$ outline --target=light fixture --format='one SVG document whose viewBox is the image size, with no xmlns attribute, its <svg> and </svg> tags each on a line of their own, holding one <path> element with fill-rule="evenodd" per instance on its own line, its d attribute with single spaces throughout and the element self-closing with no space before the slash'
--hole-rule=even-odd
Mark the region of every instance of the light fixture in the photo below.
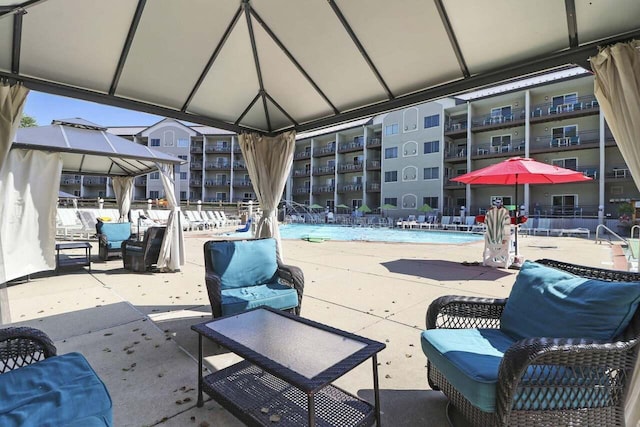
<svg viewBox="0 0 640 427">
<path fill-rule="evenodd" d="M 544 97 L 545 101 L 548 101 L 549 97 L 547 96 Z"/>
<path fill-rule="evenodd" d="M 544 130 L 547 131 L 548 131 L 548 127 L 545 127 Z"/>
<path fill-rule="evenodd" d="M 515 107 L 518 107 L 519 103 L 516 101 L 514 104 Z"/>
<path fill-rule="evenodd" d="M 517 136 L 518 135 L 518 131 L 515 131 L 515 135 Z"/>
</svg>

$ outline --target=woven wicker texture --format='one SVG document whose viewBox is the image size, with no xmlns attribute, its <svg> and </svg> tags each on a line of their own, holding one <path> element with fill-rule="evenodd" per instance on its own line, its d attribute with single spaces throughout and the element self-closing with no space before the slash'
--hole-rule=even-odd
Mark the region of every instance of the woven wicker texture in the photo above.
<svg viewBox="0 0 640 427">
<path fill-rule="evenodd" d="M 498 374 L 496 413 L 485 413 L 474 406 L 448 382 L 446 377 L 428 362 L 428 382 L 433 389 L 442 391 L 469 422 L 476 426 L 624 426 L 624 402 L 638 354 L 638 343 L 640 339 L 640 311 L 638 309 L 627 327 L 613 342 L 599 342 L 584 339 L 530 338 L 516 342 L 504 355 Z M 446 296 L 433 301 L 427 312 L 427 329 L 440 328 L 500 328 L 500 316 L 507 300 L 468 297 Z M 640 281 L 640 273 L 598 269 L 545 259 L 536 262 L 569 272 L 582 277 L 621 282 Z"/>
<path fill-rule="evenodd" d="M 56 355 L 56 348 L 48 336 L 43 332 L 34 328 L 24 327 L 14 327 L 10 328 L 0 329 L 0 373 L 4 373 L 12 370 L 44 359 Z"/>
</svg>

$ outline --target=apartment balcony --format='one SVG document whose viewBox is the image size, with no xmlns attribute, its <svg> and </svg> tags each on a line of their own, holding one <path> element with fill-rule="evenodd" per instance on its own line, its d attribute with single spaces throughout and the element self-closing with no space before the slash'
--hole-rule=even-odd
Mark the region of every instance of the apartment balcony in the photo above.
<svg viewBox="0 0 640 427">
<path fill-rule="evenodd" d="M 309 159 L 311 156 L 311 152 L 308 150 L 305 151 L 294 153 L 294 160 Z"/>
<path fill-rule="evenodd" d="M 190 169 L 193 170 L 202 170 L 202 163 L 200 162 L 192 162 L 194 161 L 190 162 Z"/>
<path fill-rule="evenodd" d="M 232 151 L 235 153 L 241 153 L 241 146 L 240 148 L 239 144 L 235 144 Z"/>
<path fill-rule="evenodd" d="M 293 170 L 293 177 L 306 177 L 310 176 L 310 169 L 296 169 L 298 170 Z"/>
<path fill-rule="evenodd" d="M 206 170 L 230 170 L 232 164 L 224 162 L 222 163 L 211 162 L 207 162 L 205 166 Z"/>
<path fill-rule="evenodd" d="M 308 195 L 310 191 L 310 187 L 306 187 L 302 186 L 304 187 L 297 187 L 293 188 L 293 194 L 298 195 L 303 195 L 301 194 Z"/>
<path fill-rule="evenodd" d="M 607 179 L 620 180 L 627 180 L 632 178 L 630 171 L 626 165 L 620 166 L 612 167 L 604 172 Z"/>
<path fill-rule="evenodd" d="M 382 143 L 382 142 L 381 138 L 373 137 L 375 138 L 369 138 L 367 141 L 367 142 L 366 146 L 370 148 L 373 147 L 381 147 Z"/>
<path fill-rule="evenodd" d="M 361 162 L 357 163 L 342 164 L 338 166 L 338 173 L 346 173 L 357 172 L 362 171 L 364 165 Z"/>
<path fill-rule="evenodd" d="M 233 182 L 233 186 L 235 187 L 248 188 L 252 187 L 252 184 L 250 180 L 234 180 Z"/>
<path fill-rule="evenodd" d="M 352 142 L 341 144 L 340 143 L 339 149 L 339 153 L 344 153 L 348 152 L 361 151 L 363 150 L 365 145 L 363 139 L 359 139 Z"/>
<path fill-rule="evenodd" d="M 505 128 L 516 126 L 524 124 L 525 118 L 525 113 L 524 109 L 518 109 L 509 114 L 501 115 L 487 115 L 477 116 L 472 118 L 472 130 L 477 131 L 482 131 Z"/>
<path fill-rule="evenodd" d="M 204 183 L 205 187 L 228 187 L 229 185 L 229 181 L 225 179 L 212 179 L 214 180 L 209 179 L 211 180 L 205 180 Z"/>
<path fill-rule="evenodd" d="M 334 174 L 335 172 L 335 166 L 325 166 L 323 167 L 319 167 L 313 168 L 313 174 L 316 175 L 327 175 Z"/>
<path fill-rule="evenodd" d="M 366 170 L 380 170 L 381 168 L 381 161 L 379 160 L 368 160 L 366 164 Z"/>
<path fill-rule="evenodd" d="M 591 178 L 595 180 L 597 180 L 599 176 L 599 167 L 595 165 L 591 165 L 593 166 L 582 166 L 577 168 L 576 170 L 581 172 L 586 176 Z"/>
<path fill-rule="evenodd" d="M 147 182 L 147 178 L 145 177 L 139 177 L 134 179 L 134 185 L 139 186 L 146 186 Z"/>
<path fill-rule="evenodd" d="M 464 189 L 466 184 L 455 181 L 454 181 L 450 178 L 445 178 L 444 188 L 447 189 Z"/>
<path fill-rule="evenodd" d="M 87 186 L 103 186 L 107 184 L 107 178 L 103 177 L 90 177 L 84 179 L 83 184 Z"/>
<path fill-rule="evenodd" d="M 326 147 L 317 148 L 313 150 L 313 153 L 314 157 L 320 157 L 334 155 L 335 153 L 335 146 L 324 146 Z"/>
<path fill-rule="evenodd" d="M 363 186 L 361 183 L 350 183 L 346 184 L 343 184 L 338 186 L 338 193 L 343 194 L 341 193 L 356 192 L 362 192 Z"/>
<path fill-rule="evenodd" d="M 369 192 L 380 192 L 381 190 L 381 186 L 380 182 L 368 182 L 366 186 L 366 191 Z"/>
<path fill-rule="evenodd" d="M 61 180 L 61 184 L 64 185 L 77 185 L 81 183 L 81 181 L 80 179 L 70 178 L 64 178 L 64 175 L 63 178 Z"/>
<path fill-rule="evenodd" d="M 198 154 L 202 154 L 203 153 L 203 149 L 202 146 L 196 146 L 192 145 L 190 148 L 190 153 Z"/>
<path fill-rule="evenodd" d="M 231 147 L 229 146 L 215 146 L 217 145 L 210 146 L 212 145 L 205 147 L 205 152 L 208 153 L 231 153 Z"/>
<path fill-rule="evenodd" d="M 513 154 L 520 154 L 524 153 L 525 145 L 524 139 L 513 140 L 500 144 L 493 144 L 490 142 L 477 144 L 472 147 L 472 156 L 500 156 L 512 153 Z"/>
<path fill-rule="evenodd" d="M 599 112 L 599 105 L 594 95 L 586 95 L 588 96 L 579 97 L 576 102 L 556 105 L 555 106 L 549 102 L 533 105 L 531 107 L 531 122 L 534 123 L 571 117 L 577 117 L 598 114 Z"/>
<path fill-rule="evenodd" d="M 313 194 L 317 194 L 334 193 L 335 189 L 335 185 L 325 185 L 323 186 L 313 186 L 313 190 L 312 192 Z"/>
<path fill-rule="evenodd" d="M 445 151 L 444 154 L 444 158 L 447 159 L 453 159 L 457 158 L 466 159 L 467 154 L 467 150 L 466 147 L 462 147 L 464 148 L 453 148 Z"/>
<path fill-rule="evenodd" d="M 247 165 L 241 162 L 234 162 L 233 165 L 234 170 L 247 170 Z"/>
<path fill-rule="evenodd" d="M 202 180 L 200 179 L 190 179 L 189 184 L 191 186 L 201 186 L 202 184 Z"/>
<path fill-rule="evenodd" d="M 446 122 L 444 131 L 446 136 L 454 136 L 458 134 L 465 134 L 468 127 L 468 121 L 460 121 L 452 120 Z"/>
</svg>

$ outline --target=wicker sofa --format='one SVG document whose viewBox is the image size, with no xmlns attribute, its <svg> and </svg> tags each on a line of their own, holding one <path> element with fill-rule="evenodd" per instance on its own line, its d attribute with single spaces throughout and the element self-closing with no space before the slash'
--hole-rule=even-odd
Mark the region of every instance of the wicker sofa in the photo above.
<svg viewBox="0 0 640 427">
<path fill-rule="evenodd" d="M 300 314 L 304 284 L 303 272 L 297 267 L 282 264 L 278 259 L 275 239 L 271 238 L 258 239 L 214 241 L 209 241 L 204 244 L 205 280 L 213 317 L 219 317 L 238 313 L 259 306 L 268 306 L 276 309 L 287 310 L 295 314 Z"/>
<path fill-rule="evenodd" d="M 422 333 L 421 344 L 428 361 L 427 372 L 429 385 L 435 390 L 440 390 L 448 397 L 451 404 L 472 424 L 478 426 L 549 426 L 553 425 L 624 426 L 624 403 L 637 358 L 640 336 L 640 313 L 638 309 L 640 274 L 593 268 L 544 259 L 534 263 L 526 262 L 519 274 L 508 299 L 445 296 L 437 299 L 429 306 L 426 318 L 427 330 Z"/>
<path fill-rule="evenodd" d="M 28 427 L 43 426 L 103 426 L 108 427 L 113 425 L 112 404 L 107 388 L 86 360 L 80 353 L 56 354 L 57 350 L 49 337 L 40 330 L 27 327 L 0 328 L 0 425 Z"/>
</svg>

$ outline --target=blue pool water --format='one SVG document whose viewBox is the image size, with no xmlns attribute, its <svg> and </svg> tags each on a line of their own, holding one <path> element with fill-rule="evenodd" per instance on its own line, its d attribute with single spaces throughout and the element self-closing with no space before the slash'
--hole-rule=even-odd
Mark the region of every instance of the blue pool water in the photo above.
<svg viewBox="0 0 640 427">
<path fill-rule="evenodd" d="M 475 242 L 483 239 L 483 235 L 462 232 L 419 230 L 339 226 L 329 225 L 303 224 L 287 224 L 279 226 L 282 239 L 300 239 L 304 237 L 319 237 L 342 241 L 371 241 L 417 243 L 447 243 L 451 244 Z M 248 237 L 251 233 L 231 233 L 229 237 Z"/>
</svg>

